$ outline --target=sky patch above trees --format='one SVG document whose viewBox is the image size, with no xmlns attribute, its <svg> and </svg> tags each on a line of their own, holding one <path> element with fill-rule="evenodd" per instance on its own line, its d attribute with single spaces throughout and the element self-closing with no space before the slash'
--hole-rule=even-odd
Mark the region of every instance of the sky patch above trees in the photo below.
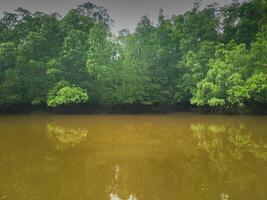
<svg viewBox="0 0 267 200">
<path fill-rule="evenodd" d="M 91 2 L 99 6 L 106 8 L 111 17 L 115 21 L 112 27 L 112 32 L 116 33 L 124 28 L 128 28 L 128 29 L 133 32 L 138 22 L 143 15 L 147 15 L 156 23 L 158 12 L 160 8 L 164 8 L 164 14 L 170 17 L 173 15 L 182 14 L 187 11 L 192 9 L 194 0 L 91 0 Z M 57 12 L 64 16 L 69 10 L 76 7 L 76 6 L 87 1 L 82 0 L 22 0 L 0 0 L 0 13 L 7 11 L 12 12 L 18 7 L 22 7 L 29 10 L 34 11 L 41 11 L 46 13 L 50 13 Z M 206 5 L 215 2 L 219 3 L 221 6 L 232 1 L 233 0 L 202 0 L 201 6 L 202 8 Z"/>
</svg>

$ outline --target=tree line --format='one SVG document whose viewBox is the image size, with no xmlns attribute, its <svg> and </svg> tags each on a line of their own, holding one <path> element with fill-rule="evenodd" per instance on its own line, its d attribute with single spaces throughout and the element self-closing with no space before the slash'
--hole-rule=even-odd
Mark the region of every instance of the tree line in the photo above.
<svg viewBox="0 0 267 200">
<path fill-rule="evenodd" d="M 78 105 L 125 105 L 164 106 L 169 112 L 181 105 L 194 106 L 214 110 L 237 111 L 255 105 L 265 108 L 267 100 L 267 0 L 252 0 L 241 3 L 235 3 L 218 8 L 215 3 L 202 10 L 193 9 L 181 15 L 175 15 L 170 18 L 165 18 L 163 9 L 159 10 L 158 20 L 155 24 L 146 16 L 142 17 L 133 33 L 125 29 L 121 30 L 118 35 L 113 35 L 110 27 L 113 22 L 105 8 L 99 7 L 89 2 L 85 3 L 70 11 L 63 17 L 56 13 L 52 14 L 46 14 L 42 12 L 31 12 L 22 8 L 16 9 L 14 13 L 4 12 L 0 20 L 0 107 L 31 105 L 35 106 L 44 105 L 49 108 L 54 108 Z"/>
</svg>

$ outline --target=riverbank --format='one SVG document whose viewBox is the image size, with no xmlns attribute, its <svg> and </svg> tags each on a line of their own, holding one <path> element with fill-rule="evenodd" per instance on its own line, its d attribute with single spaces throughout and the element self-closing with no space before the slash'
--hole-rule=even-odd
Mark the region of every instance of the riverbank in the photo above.
<svg viewBox="0 0 267 200">
<path fill-rule="evenodd" d="M 0 114 L 40 114 L 44 113 L 59 114 L 164 114 L 180 112 L 188 112 L 202 114 L 216 114 L 241 115 L 239 114 L 248 115 L 267 115 L 267 104 L 259 105 L 253 105 L 253 106 L 236 109 L 217 108 L 205 107 L 200 107 L 194 106 L 187 104 L 179 104 L 173 106 L 163 105 L 144 105 L 138 104 L 132 105 L 128 104 L 120 105 L 107 105 L 85 104 L 78 104 L 67 106 L 62 106 L 54 108 L 49 108 L 44 104 L 36 106 L 25 104 L 18 105 L 11 105 L 3 107 L 0 107 Z"/>
</svg>

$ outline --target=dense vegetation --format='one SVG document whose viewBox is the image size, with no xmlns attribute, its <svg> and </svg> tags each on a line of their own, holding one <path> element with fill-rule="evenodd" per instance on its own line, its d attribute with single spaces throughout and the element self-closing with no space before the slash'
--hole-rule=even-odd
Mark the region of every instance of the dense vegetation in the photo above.
<svg viewBox="0 0 267 200">
<path fill-rule="evenodd" d="M 155 26 L 147 16 L 142 17 L 133 34 L 124 29 L 116 36 L 112 35 L 110 28 L 112 21 L 104 8 L 92 4 L 88 2 L 71 10 L 63 17 L 56 13 L 50 15 L 40 12 L 32 13 L 22 8 L 18 8 L 14 13 L 5 12 L 0 20 L 0 105 L 1 109 L 12 106 L 21 107 L 28 105 L 56 108 L 70 106 L 106 106 L 125 105 L 160 106 L 169 111 L 186 105 L 220 111 L 237 111 L 244 110 L 249 107 L 258 106 L 264 109 L 267 101 L 267 0 L 251 0 L 241 4 L 233 4 L 218 8 L 213 4 L 200 11 L 194 9 L 182 15 L 173 16 L 168 20 L 163 14 L 163 9 L 159 11 L 158 21 Z"/>
</svg>

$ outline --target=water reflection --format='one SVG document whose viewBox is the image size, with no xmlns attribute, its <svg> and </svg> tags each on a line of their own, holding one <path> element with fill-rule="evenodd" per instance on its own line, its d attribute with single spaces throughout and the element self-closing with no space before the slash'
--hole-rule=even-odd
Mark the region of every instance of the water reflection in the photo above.
<svg viewBox="0 0 267 200">
<path fill-rule="evenodd" d="M 251 133 L 246 131 L 244 124 L 228 125 L 214 124 L 207 125 L 198 123 L 196 124 L 191 124 L 191 130 L 193 131 L 193 135 L 197 142 L 198 146 L 204 149 L 212 155 L 211 157 L 214 157 L 214 154 L 217 154 L 217 158 L 222 158 L 226 156 L 224 154 L 228 153 L 233 156 L 234 159 L 239 160 L 243 158 L 248 152 L 255 156 L 255 158 L 267 160 L 267 143 L 264 143 L 262 140 L 258 141 L 253 140 Z"/>
<path fill-rule="evenodd" d="M 120 182 L 119 178 L 120 168 L 118 164 L 117 163 L 114 167 L 115 175 L 114 174 L 114 179 L 112 180 L 112 184 L 113 185 L 109 186 L 109 190 L 113 191 L 110 194 L 110 200 L 122 200 L 119 196 L 120 190 L 123 189 L 119 187 L 119 180 Z M 128 198 L 124 200 L 138 200 L 134 195 L 130 194 Z M 125 188 L 127 192 L 127 190 L 125 187 L 124 190 Z"/>
<path fill-rule="evenodd" d="M 73 147 L 78 144 L 85 140 L 86 140 L 88 134 L 88 130 L 79 128 L 67 128 L 55 125 L 56 124 L 47 124 L 47 135 L 49 139 L 53 141 L 54 144 L 56 149 L 61 150 L 67 149 L 68 148 Z"/>
<path fill-rule="evenodd" d="M 262 200 L 267 200 L 267 193 L 266 189 L 267 181 L 266 167 L 267 117 L 222 117 L 187 115 L 173 115 L 153 116 L 148 115 L 126 116 L 40 116 L 12 117 L 0 120 L 0 198 L 16 200 L 24 199 L 31 200 L 61 200 L 84 199 L 111 200 L 179 200 L 214 200 L 229 200 L 236 199 L 249 200 L 253 199 Z"/>
<path fill-rule="evenodd" d="M 110 196 L 110 200 L 121 200 L 118 196 L 118 194 L 114 193 L 116 194 L 111 193 Z"/>
<path fill-rule="evenodd" d="M 263 194 L 266 192 L 262 181 L 262 174 L 255 173 L 255 168 L 263 172 L 266 168 L 267 152 L 267 144 L 260 140 L 253 139 L 252 134 L 247 128 L 245 124 L 228 124 L 224 125 L 220 124 L 204 124 L 199 123 L 195 124 L 191 124 L 191 129 L 193 132 L 193 137 L 198 147 L 206 152 L 209 159 L 208 166 L 212 174 L 216 175 L 218 182 L 220 188 L 228 188 L 228 191 L 221 194 L 221 199 L 224 200 L 232 199 L 233 194 L 245 192 L 250 191 L 252 186 L 251 184 L 255 184 L 258 186 L 257 191 Z M 229 191 L 232 185 L 236 191 Z M 257 165 L 257 167 L 253 166 L 252 162 Z"/>
<path fill-rule="evenodd" d="M 223 193 L 221 195 L 221 200 L 229 200 L 229 195 L 226 193 L 227 194 Z"/>
<path fill-rule="evenodd" d="M 118 194 L 114 193 L 116 194 L 111 193 L 110 196 L 110 200 L 123 200 L 119 198 Z M 130 194 L 129 198 L 125 199 L 128 200 L 137 200 L 137 198 L 135 196 L 131 195 Z"/>
</svg>

